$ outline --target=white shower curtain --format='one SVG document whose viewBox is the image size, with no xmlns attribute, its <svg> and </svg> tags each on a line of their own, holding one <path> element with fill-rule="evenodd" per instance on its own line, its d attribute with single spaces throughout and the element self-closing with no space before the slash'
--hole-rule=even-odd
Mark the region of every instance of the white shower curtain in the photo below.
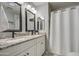
<svg viewBox="0 0 79 59">
<path fill-rule="evenodd" d="M 70 43 L 69 45 L 70 41 L 70 17 L 69 12 L 70 14 L 70 9 L 68 8 L 69 9 L 65 9 L 65 10 L 60 13 L 62 13 L 61 16 L 61 35 L 60 33 L 61 37 L 61 50 L 62 54 L 66 54 L 70 51 L 69 47 L 70 49 Z"/>
<path fill-rule="evenodd" d="M 70 55 L 77 54 L 78 56 L 79 46 L 78 48 L 79 42 L 78 38 L 79 39 L 78 35 L 79 37 L 79 7 L 77 6 L 74 8 L 67 8 L 63 10 L 60 10 L 51 12 L 50 28 L 50 49 L 52 53 L 60 55 Z"/>
<path fill-rule="evenodd" d="M 52 20 L 51 21 L 50 27 L 51 26 L 50 28 L 52 28 L 49 30 L 53 32 L 50 32 L 50 38 L 53 40 L 51 41 L 50 39 L 51 44 L 50 42 L 51 47 L 52 47 L 53 44 L 53 49 L 51 48 L 51 52 L 58 54 L 60 54 L 60 17 L 61 13 L 60 12 L 62 11 L 55 11 L 57 12 L 52 12 L 52 16 L 53 15 L 51 19 L 54 19 Z"/>
</svg>

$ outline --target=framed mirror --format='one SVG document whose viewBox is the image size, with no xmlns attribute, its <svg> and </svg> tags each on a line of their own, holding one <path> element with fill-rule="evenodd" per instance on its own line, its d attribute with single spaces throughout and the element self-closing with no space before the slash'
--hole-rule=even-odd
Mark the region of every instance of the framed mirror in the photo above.
<svg viewBox="0 0 79 59">
<path fill-rule="evenodd" d="M 2 2 L 1 5 L 1 15 L 3 20 L 6 21 L 5 24 L 6 22 L 6 30 L 5 28 L 4 32 L 17 32 L 22 31 L 22 26 L 21 13 L 21 5 L 19 3 L 15 2 Z M 4 24 L 2 24 L 3 26 L 4 28 Z M 5 19 L 3 19 L 3 18 L 4 18 Z"/>
<path fill-rule="evenodd" d="M 35 13 L 34 15 L 31 11 L 27 10 L 25 11 L 26 17 L 26 31 L 35 31 Z"/>
<path fill-rule="evenodd" d="M 44 20 L 39 17 L 37 19 L 37 30 L 44 30 L 45 28 L 45 20 Z"/>
</svg>

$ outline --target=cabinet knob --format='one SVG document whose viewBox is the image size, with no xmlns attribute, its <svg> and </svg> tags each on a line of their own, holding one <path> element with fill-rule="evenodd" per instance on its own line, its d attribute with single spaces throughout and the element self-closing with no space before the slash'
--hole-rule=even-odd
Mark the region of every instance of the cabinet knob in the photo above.
<svg viewBox="0 0 79 59">
<path fill-rule="evenodd" d="M 29 53 L 26 54 L 29 55 Z"/>
</svg>

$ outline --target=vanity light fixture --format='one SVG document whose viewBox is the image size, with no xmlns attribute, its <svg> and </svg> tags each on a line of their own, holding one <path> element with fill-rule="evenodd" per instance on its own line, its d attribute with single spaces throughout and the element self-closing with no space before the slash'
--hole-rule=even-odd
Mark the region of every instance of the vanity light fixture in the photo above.
<svg viewBox="0 0 79 59">
<path fill-rule="evenodd" d="M 30 9 L 31 7 L 31 5 L 27 5 L 27 7 L 25 8 Z"/>
<path fill-rule="evenodd" d="M 10 6 L 14 7 L 15 5 L 16 4 L 9 3 Z"/>
<path fill-rule="evenodd" d="M 32 10 L 35 10 L 35 8 L 32 8 Z"/>
<path fill-rule="evenodd" d="M 40 16 L 41 19 L 44 20 L 44 17 Z"/>
<path fill-rule="evenodd" d="M 23 4 L 25 2 L 18 2 L 19 4 Z"/>
<path fill-rule="evenodd" d="M 26 7 L 29 11 L 30 9 L 35 15 L 37 11 L 36 12 L 35 8 L 30 5 L 26 5 L 28 6 Z"/>
<path fill-rule="evenodd" d="M 36 14 L 37 10 L 36 12 L 35 8 L 32 8 L 34 14 Z"/>
<path fill-rule="evenodd" d="M 43 21 L 44 20 L 44 16 L 43 18 L 40 14 L 37 14 L 39 18 L 40 17 Z"/>
</svg>

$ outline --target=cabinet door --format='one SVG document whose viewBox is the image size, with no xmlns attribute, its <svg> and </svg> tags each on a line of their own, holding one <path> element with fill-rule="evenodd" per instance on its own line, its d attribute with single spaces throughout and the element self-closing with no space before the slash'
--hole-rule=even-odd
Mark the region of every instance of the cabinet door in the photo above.
<svg viewBox="0 0 79 59">
<path fill-rule="evenodd" d="M 27 56 L 26 53 L 26 51 L 24 51 L 20 54 L 16 56 Z"/>
<path fill-rule="evenodd" d="M 40 56 L 41 54 L 41 44 L 39 42 L 37 45 L 37 56 Z"/>
<path fill-rule="evenodd" d="M 36 50 L 37 45 L 36 47 L 36 45 L 31 48 L 27 50 L 29 51 L 25 54 L 28 54 L 28 56 L 36 56 L 37 51 Z"/>
<path fill-rule="evenodd" d="M 44 53 L 45 49 L 45 40 L 40 40 L 42 41 L 38 43 L 37 46 L 37 56 L 40 56 Z"/>
<path fill-rule="evenodd" d="M 44 53 L 45 49 L 45 40 L 44 38 L 41 42 L 41 55 Z"/>
</svg>

